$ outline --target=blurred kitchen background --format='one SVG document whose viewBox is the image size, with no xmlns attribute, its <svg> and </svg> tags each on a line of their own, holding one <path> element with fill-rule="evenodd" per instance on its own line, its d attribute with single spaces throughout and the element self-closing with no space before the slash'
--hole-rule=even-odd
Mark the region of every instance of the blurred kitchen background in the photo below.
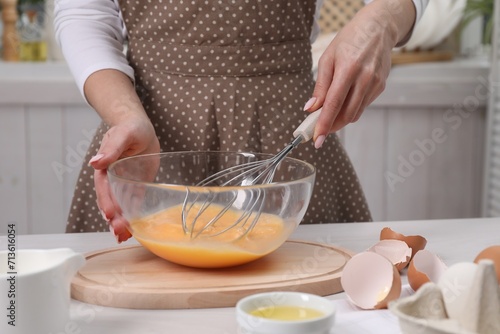
<svg viewBox="0 0 500 334">
<path fill-rule="evenodd" d="M 385 91 L 365 112 L 358 122 L 347 127 L 339 133 L 357 170 L 375 221 L 462 218 L 500 215 L 500 121 L 498 52 L 500 32 L 495 32 L 494 0 L 431 0 L 429 5 L 406 47 L 393 51 L 393 67 Z M 16 222 L 19 233 L 63 233 L 75 182 L 87 148 L 100 119 L 82 98 L 54 40 L 52 23 L 53 0 L 0 0 L 0 32 L 2 36 L 0 70 L 0 234 L 5 232 L 7 223 Z M 312 50 L 316 63 L 322 51 L 335 35 L 363 4 L 363 0 L 324 0 L 320 23 L 321 33 Z"/>
</svg>

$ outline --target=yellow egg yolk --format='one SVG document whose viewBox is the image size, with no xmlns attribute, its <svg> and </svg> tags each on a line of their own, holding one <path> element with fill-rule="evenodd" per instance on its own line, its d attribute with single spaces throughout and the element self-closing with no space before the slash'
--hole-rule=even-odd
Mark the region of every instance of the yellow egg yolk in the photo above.
<svg viewBox="0 0 500 334">
<path fill-rule="evenodd" d="M 133 236 L 146 248 L 155 254 L 172 262 L 188 266 L 202 268 L 213 268 L 233 266 L 249 262 L 268 254 L 280 246 L 288 234 L 284 232 L 285 225 L 282 219 L 278 216 L 262 213 L 258 218 L 257 224 L 247 233 L 246 232 L 256 214 L 252 214 L 245 226 L 242 221 L 237 226 L 227 229 L 241 217 L 242 213 L 236 210 L 228 210 L 212 225 L 205 229 L 206 224 L 224 208 L 218 205 L 211 205 L 198 217 L 194 226 L 188 225 L 189 232 L 185 232 L 182 226 L 182 206 L 180 205 L 150 215 L 130 223 Z M 187 218 L 187 222 L 193 222 L 198 210 L 194 207 Z"/>
</svg>

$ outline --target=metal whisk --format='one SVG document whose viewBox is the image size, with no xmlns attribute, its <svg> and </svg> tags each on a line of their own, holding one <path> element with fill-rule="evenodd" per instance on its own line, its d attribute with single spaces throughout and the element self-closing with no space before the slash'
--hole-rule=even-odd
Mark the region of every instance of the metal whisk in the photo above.
<svg viewBox="0 0 500 334">
<path fill-rule="evenodd" d="M 214 213 L 208 213 L 209 208 L 213 208 L 219 192 L 208 189 L 204 192 L 197 192 L 193 200 L 188 186 L 182 209 L 182 225 L 184 232 L 194 238 L 201 235 L 213 237 L 237 228 L 236 239 L 248 234 L 259 220 L 265 200 L 265 194 L 260 188 L 252 189 L 245 192 L 245 200 L 242 204 L 242 208 L 238 210 L 239 214 L 232 224 L 214 233 L 208 232 L 233 205 L 238 200 L 238 190 L 232 190 L 230 198 L 226 200 L 224 206 L 217 207 Z M 293 133 L 294 138 L 286 147 L 273 157 L 265 160 L 251 162 L 227 168 L 212 175 L 199 182 L 196 186 L 216 187 L 249 186 L 259 184 L 268 184 L 272 182 L 276 171 L 281 161 L 296 147 L 301 143 L 309 141 L 312 137 L 315 126 L 321 111 L 321 109 L 310 114 Z M 227 189 L 223 190 L 227 194 Z"/>
</svg>

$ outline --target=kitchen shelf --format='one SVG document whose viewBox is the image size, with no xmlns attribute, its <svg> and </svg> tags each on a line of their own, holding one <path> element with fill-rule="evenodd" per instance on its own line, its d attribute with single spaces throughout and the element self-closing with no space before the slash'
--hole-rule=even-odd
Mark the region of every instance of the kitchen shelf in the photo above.
<svg viewBox="0 0 500 334">
<path fill-rule="evenodd" d="M 37 104 L 42 105 L 65 104 L 80 104 L 85 103 L 74 81 L 70 71 L 65 62 L 46 62 L 42 63 L 28 62 L 0 62 L 0 100 L 0 104 Z"/>
</svg>

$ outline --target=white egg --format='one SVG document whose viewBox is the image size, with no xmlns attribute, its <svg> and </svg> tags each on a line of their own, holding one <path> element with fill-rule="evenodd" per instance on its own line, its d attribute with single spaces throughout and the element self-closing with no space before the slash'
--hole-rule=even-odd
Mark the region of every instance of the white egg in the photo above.
<svg viewBox="0 0 500 334">
<path fill-rule="evenodd" d="M 463 313 L 467 305 L 468 296 L 473 284 L 477 269 L 477 264 L 466 262 L 458 263 L 451 266 L 445 271 L 442 274 L 438 281 L 438 285 L 442 292 L 448 317 L 454 319 L 458 319 L 465 313 Z"/>
</svg>

